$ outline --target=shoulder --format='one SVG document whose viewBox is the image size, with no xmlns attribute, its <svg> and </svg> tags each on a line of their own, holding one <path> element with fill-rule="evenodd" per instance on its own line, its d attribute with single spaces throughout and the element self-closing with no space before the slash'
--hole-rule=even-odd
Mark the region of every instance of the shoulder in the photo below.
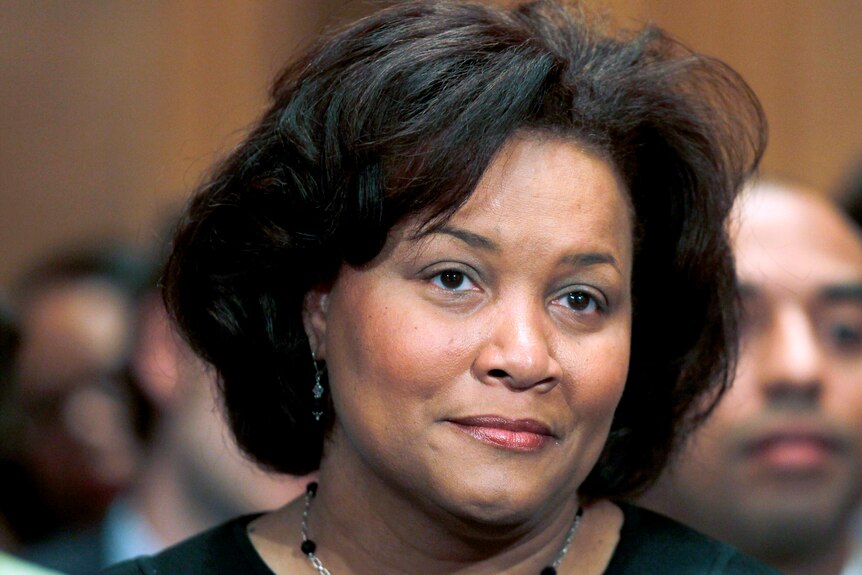
<svg viewBox="0 0 862 575">
<path fill-rule="evenodd" d="M 618 503 L 624 513 L 625 518 L 618 545 L 607 571 L 606 575 L 627 575 L 657 573 L 673 575 L 778 575 L 777 571 L 753 560 L 729 545 L 713 539 L 667 517 L 627 503 Z"/>
<path fill-rule="evenodd" d="M 120 563 L 103 571 L 101 575 L 170 575 L 174 574 L 193 575 L 225 575 L 239 573 L 246 573 L 252 575 L 273 575 L 257 554 L 246 533 L 246 526 L 258 515 L 249 515 L 234 519 L 182 542 L 155 555 L 142 557 Z"/>
</svg>

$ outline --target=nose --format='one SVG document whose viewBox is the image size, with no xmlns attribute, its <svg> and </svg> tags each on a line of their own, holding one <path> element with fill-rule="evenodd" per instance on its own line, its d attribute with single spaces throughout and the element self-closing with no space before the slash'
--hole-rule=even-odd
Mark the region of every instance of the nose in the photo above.
<svg viewBox="0 0 862 575">
<path fill-rule="evenodd" d="M 766 355 L 763 367 L 766 371 L 763 378 L 764 392 L 769 400 L 773 402 L 793 404 L 813 404 L 819 399 L 822 389 L 824 360 L 823 353 L 815 328 L 805 309 L 798 306 L 792 306 L 778 311 L 773 320 L 772 328 L 761 345 L 765 346 Z"/>
<path fill-rule="evenodd" d="M 475 375 L 480 381 L 489 385 L 503 385 L 515 391 L 522 391 L 535 388 L 540 391 L 549 391 L 561 380 L 562 370 L 552 350 L 549 337 L 552 326 L 542 306 L 524 302 L 506 305 L 502 303 L 491 310 L 490 329 L 478 353 L 473 367 Z"/>
</svg>

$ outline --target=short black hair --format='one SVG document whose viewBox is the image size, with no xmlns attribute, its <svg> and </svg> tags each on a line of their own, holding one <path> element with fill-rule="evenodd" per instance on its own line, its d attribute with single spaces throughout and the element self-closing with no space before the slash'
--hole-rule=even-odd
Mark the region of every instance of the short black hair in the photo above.
<svg viewBox="0 0 862 575">
<path fill-rule="evenodd" d="M 862 229 L 862 155 L 860 155 L 857 162 L 852 169 L 845 177 L 836 195 L 840 205 L 857 226 L 857 228 Z"/>
<path fill-rule="evenodd" d="M 495 154 L 515 133 L 542 132 L 574 140 L 613 164 L 629 193 L 635 216 L 632 353 L 628 381 L 601 459 L 580 490 L 582 496 L 623 496 L 644 488 L 657 476 L 680 437 L 709 409 L 727 383 L 735 360 L 735 283 L 732 259 L 723 224 L 738 190 L 760 161 L 767 131 L 763 111 L 748 85 L 724 63 L 692 52 L 653 26 L 634 33 L 612 32 L 578 8 L 559 1 L 540 1 L 509 9 L 468 2 L 420 1 L 401 4 L 355 23 L 316 44 L 276 79 L 269 109 L 242 144 L 230 154 L 199 189 L 180 224 L 165 279 L 166 305 L 195 350 L 216 367 L 226 408 L 239 445 L 266 467 L 300 475 L 319 466 L 325 430 L 311 415 L 313 367 L 302 321 L 303 296 L 313 287 L 333 281 L 342 265 L 360 266 L 378 255 L 393 225 L 413 216 L 427 223 L 440 222 L 466 202 Z M 332 424 L 331 403 L 324 419 Z"/>
<path fill-rule="evenodd" d="M 51 289 L 55 286 L 81 281 L 100 280 L 112 286 L 132 302 L 148 289 L 155 286 L 153 265 L 150 257 L 134 248 L 112 240 L 100 242 L 84 243 L 52 252 L 36 262 L 19 277 L 12 288 L 16 301 L 25 302 L 43 290 Z"/>
</svg>

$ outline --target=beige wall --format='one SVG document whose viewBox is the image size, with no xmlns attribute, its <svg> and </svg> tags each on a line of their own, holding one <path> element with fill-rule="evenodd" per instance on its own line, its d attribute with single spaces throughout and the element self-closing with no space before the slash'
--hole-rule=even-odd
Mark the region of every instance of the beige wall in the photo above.
<svg viewBox="0 0 862 575">
<path fill-rule="evenodd" d="M 609 4 L 622 22 L 652 21 L 669 30 L 683 42 L 699 51 L 720 57 L 743 75 L 763 102 L 770 124 L 770 142 L 764 161 L 764 171 L 800 181 L 827 191 L 833 190 L 854 162 L 862 159 L 862 34 L 862 1 L 853 0 L 614 0 Z"/>
<path fill-rule="evenodd" d="M 262 109 L 270 79 L 292 52 L 310 42 L 322 28 L 368 9 L 362 2 L 338 0 L 229 0 L 108 0 L 0 0 L 0 262 L 0 287 L 7 284 L 29 260 L 57 247 L 93 238 L 122 237 L 144 244 L 154 236 L 162 218 L 180 203 L 208 165 L 237 140 Z"/>
<path fill-rule="evenodd" d="M 80 0 L 0 0 L 0 183 L 0 286 L 6 285 L 25 262 L 51 248 L 90 237 L 117 234 L 145 243 L 154 235 L 160 215 L 182 200 L 217 155 L 235 142 L 264 105 L 268 82 L 281 63 L 325 27 L 368 10 L 366 2 L 338 0 L 207 0 Z M 608 0 L 619 22 L 655 20 L 694 48 L 723 58 L 743 73 L 763 100 L 771 121 L 772 137 L 765 168 L 819 187 L 832 187 L 862 146 L 862 2 L 852 0 Z"/>
</svg>

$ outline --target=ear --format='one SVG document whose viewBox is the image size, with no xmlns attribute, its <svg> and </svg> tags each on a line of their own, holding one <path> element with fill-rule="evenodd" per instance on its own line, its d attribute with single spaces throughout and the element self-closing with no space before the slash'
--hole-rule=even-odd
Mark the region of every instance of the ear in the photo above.
<svg viewBox="0 0 862 575">
<path fill-rule="evenodd" d="M 317 360 L 326 360 L 326 334 L 329 298 L 332 286 L 318 286 L 306 293 L 303 303 L 303 324 L 311 349 Z"/>
<path fill-rule="evenodd" d="M 176 403 L 181 380 L 179 369 L 184 344 L 178 334 L 174 332 L 160 299 L 152 294 L 145 297 L 141 304 L 139 312 L 139 335 L 131 359 L 131 367 L 141 388 L 150 400 L 162 411 L 167 411 Z"/>
</svg>

